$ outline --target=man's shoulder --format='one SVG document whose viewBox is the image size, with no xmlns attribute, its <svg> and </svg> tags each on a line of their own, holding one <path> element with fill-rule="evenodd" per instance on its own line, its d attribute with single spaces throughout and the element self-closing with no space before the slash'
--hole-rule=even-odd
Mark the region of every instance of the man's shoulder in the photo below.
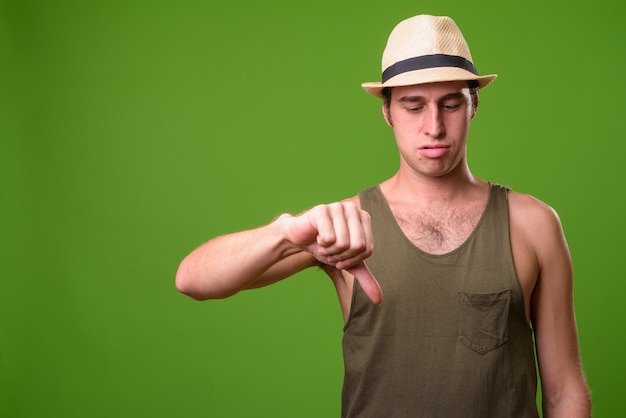
<svg viewBox="0 0 626 418">
<path fill-rule="evenodd" d="M 356 196 L 349 197 L 342 200 L 341 199 L 341 203 L 351 203 L 357 205 L 360 209 L 360 200 L 358 195 L 354 195 Z"/>
<path fill-rule="evenodd" d="M 513 209 L 527 212 L 529 215 L 533 212 L 552 212 L 555 210 L 545 202 L 530 194 L 518 192 L 510 189 L 508 191 L 508 196 L 509 204 Z"/>
<path fill-rule="evenodd" d="M 509 190 L 508 192 L 509 212 L 512 224 L 523 225 L 525 230 L 532 231 L 543 231 L 550 230 L 555 228 L 560 229 L 560 221 L 557 212 L 548 204 L 532 195 Z"/>
<path fill-rule="evenodd" d="M 379 185 L 373 185 L 375 186 L 368 187 L 362 190 L 357 194 L 353 196 L 341 200 L 342 203 L 352 203 L 356 205 L 360 210 L 361 206 L 361 199 L 363 195 L 373 193 L 377 193 L 376 189 L 378 189 Z"/>
</svg>

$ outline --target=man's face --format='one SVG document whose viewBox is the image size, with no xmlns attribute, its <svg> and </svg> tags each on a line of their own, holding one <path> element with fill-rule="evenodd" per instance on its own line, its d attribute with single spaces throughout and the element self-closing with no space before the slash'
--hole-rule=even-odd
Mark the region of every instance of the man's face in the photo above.
<svg viewBox="0 0 626 418">
<path fill-rule="evenodd" d="M 401 169 L 408 170 L 413 174 L 430 177 L 440 177 L 466 169 L 466 144 L 470 121 L 476 111 L 476 105 L 471 100 L 467 82 L 460 81 L 398 87 L 392 89 L 389 105 L 383 105 L 383 111 L 388 124 L 393 128 L 401 159 Z"/>
</svg>

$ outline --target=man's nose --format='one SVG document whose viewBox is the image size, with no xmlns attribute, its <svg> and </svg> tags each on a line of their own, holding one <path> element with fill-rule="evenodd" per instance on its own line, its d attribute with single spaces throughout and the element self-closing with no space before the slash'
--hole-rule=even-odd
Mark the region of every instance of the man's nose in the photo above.
<svg viewBox="0 0 626 418">
<path fill-rule="evenodd" d="M 439 138 L 445 135 L 445 126 L 443 122 L 442 111 L 437 107 L 430 107 L 426 116 L 425 125 L 424 129 L 426 129 L 424 133 L 434 138 Z"/>
</svg>

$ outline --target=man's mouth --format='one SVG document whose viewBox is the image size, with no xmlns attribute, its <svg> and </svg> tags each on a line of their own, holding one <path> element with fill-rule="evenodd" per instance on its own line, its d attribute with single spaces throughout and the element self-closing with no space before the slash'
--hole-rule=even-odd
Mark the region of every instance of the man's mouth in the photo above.
<svg viewBox="0 0 626 418">
<path fill-rule="evenodd" d="M 445 145 L 425 145 L 418 148 L 421 155 L 427 158 L 440 158 L 448 152 L 450 147 Z"/>
</svg>

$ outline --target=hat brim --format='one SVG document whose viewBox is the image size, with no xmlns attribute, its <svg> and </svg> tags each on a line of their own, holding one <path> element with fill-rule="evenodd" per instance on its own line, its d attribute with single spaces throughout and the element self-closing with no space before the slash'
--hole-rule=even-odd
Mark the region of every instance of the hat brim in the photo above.
<svg viewBox="0 0 626 418">
<path fill-rule="evenodd" d="M 496 74 L 482 76 L 478 76 L 464 69 L 453 67 L 437 67 L 435 68 L 421 69 L 400 74 L 388 80 L 384 83 L 378 82 L 367 82 L 362 84 L 363 89 L 370 94 L 380 98 L 382 97 L 382 90 L 387 87 L 394 87 L 433 83 L 455 81 L 468 81 L 473 80 L 478 82 L 479 88 L 483 88 L 497 78 Z"/>
</svg>

